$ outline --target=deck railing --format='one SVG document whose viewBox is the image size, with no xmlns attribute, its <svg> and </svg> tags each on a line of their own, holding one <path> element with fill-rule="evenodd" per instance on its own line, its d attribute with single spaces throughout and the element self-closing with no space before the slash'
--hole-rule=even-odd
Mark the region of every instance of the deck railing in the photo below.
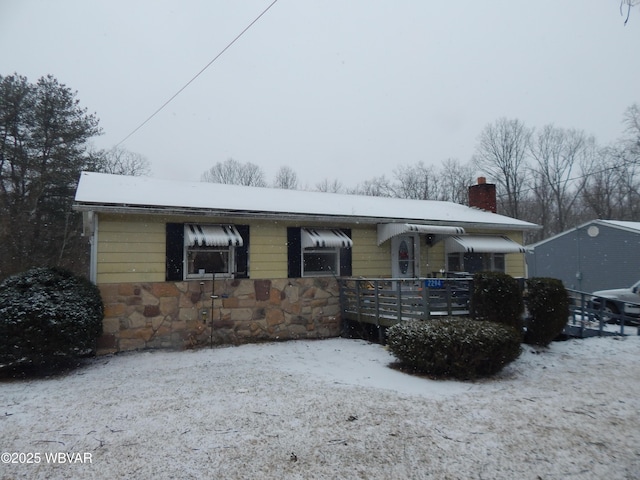
<svg viewBox="0 0 640 480">
<path fill-rule="evenodd" d="M 383 327 L 389 327 L 403 320 L 425 320 L 446 316 L 468 316 L 471 312 L 472 279 L 444 278 L 415 278 L 411 279 L 391 278 L 339 278 L 341 311 L 343 319 Z M 588 293 L 567 289 L 570 299 L 569 318 L 564 333 L 570 336 L 577 337 L 616 335 L 640 335 L 639 318 L 604 310 L 605 300 L 598 302 L 596 308 L 593 302 L 594 296 Z"/>
<path fill-rule="evenodd" d="M 383 326 L 390 326 L 402 320 L 416 319 L 427 320 L 433 317 L 444 316 L 465 316 L 470 314 L 471 279 L 435 278 L 414 278 L 410 279 L 394 278 L 339 278 L 342 318 Z"/>
<path fill-rule="evenodd" d="M 572 336 L 582 337 L 593 336 L 622 335 L 640 335 L 640 329 L 638 325 L 640 319 L 624 314 L 623 302 L 615 302 L 619 313 L 606 309 L 607 302 L 612 300 L 595 296 L 590 293 L 567 289 L 570 299 L 570 313 L 568 322 L 565 328 L 565 333 Z M 594 305 L 594 299 L 597 300 Z"/>
</svg>

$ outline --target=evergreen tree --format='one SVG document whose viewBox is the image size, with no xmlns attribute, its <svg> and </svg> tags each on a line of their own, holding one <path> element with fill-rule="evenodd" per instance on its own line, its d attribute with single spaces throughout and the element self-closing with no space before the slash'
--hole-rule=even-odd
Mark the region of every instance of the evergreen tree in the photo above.
<svg viewBox="0 0 640 480">
<path fill-rule="evenodd" d="M 87 256 L 78 254 L 82 246 L 79 234 L 81 219 L 71 208 L 80 172 L 88 166 L 87 141 L 100 133 L 97 118 L 79 105 L 74 92 L 51 76 L 42 77 L 34 84 L 29 83 L 26 77 L 14 75 L 0 77 L 0 241 L 3 246 L 0 256 L 0 279 L 34 266 L 64 266 L 84 273 L 82 266 L 77 264 Z"/>
</svg>

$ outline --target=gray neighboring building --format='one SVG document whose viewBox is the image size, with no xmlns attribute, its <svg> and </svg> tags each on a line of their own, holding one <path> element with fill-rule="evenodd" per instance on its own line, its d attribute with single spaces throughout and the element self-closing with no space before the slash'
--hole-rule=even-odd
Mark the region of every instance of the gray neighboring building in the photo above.
<svg viewBox="0 0 640 480">
<path fill-rule="evenodd" d="M 526 256 L 528 277 L 549 277 L 561 279 L 566 288 L 587 292 L 592 292 L 598 290 L 629 287 L 640 279 L 640 222 L 604 220 L 594 220 L 527 247 L 529 251 Z"/>
</svg>

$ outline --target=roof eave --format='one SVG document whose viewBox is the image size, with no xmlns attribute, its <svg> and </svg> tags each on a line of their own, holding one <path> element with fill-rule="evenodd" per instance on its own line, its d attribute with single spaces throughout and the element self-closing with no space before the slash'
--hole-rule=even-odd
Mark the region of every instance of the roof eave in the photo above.
<svg viewBox="0 0 640 480">
<path fill-rule="evenodd" d="M 75 211 L 86 212 L 93 212 L 115 214 L 142 214 L 180 216 L 225 217 L 271 220 L 276 219 L 281 220 L 301 220 L 325 223 L 331 222 L 372 224 L 405 222 L 416 223 L 427 223 L 435 225 L 451 225 L 472 228 L 515 231 L 536 230 L 543 227 L 533 224 L 527 225 L 435 220 L 388 217 L 329 215 L 277 212 L 234 210 L 207 209 L 184 207 L 169 207 L 151 206 L 84 203 L 74 203 L 72 207 Z"/>
</svg>

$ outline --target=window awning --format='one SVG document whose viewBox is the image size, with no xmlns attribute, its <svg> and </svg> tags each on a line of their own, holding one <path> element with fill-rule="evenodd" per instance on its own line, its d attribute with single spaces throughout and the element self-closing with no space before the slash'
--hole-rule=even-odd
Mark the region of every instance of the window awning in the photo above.
<svg viewBox="0 0 640 480">
<path fill-rule="evenodd" d="M 323 229 L 301 228 L 301 240 L 302 248 L 332 247 L 347 248 L 351 248 L 353 244 L 352 240 L 345 233 L 338 229 Z"/>
<path fill-rule="evenodd" d="M 525 253 L 527 248 L 504 236 L 474 235 L 466 235 L 464 236 L 452 236 L 447 238 L 445 242 L 446 250 L 450 252 L 479 253 Z"/>
<path fill-rule="evenodd" d="M 389 223 L 387 224 L 378 224 L 378 236 L 377 243 L 380 245 L 392 237 L 406 233 L 413 233 L 447 235 L 458 235 L 466 233 L 462 227 L 435 225 L 427 225 L 403 223 Z"/>
<path fill-rule="evenodd" d="M 243 246 L 243 240 L 241 236 L 232 225 L 207 225 L 187 224 L 185 230 L 188 246 Z"/>
</svg>

